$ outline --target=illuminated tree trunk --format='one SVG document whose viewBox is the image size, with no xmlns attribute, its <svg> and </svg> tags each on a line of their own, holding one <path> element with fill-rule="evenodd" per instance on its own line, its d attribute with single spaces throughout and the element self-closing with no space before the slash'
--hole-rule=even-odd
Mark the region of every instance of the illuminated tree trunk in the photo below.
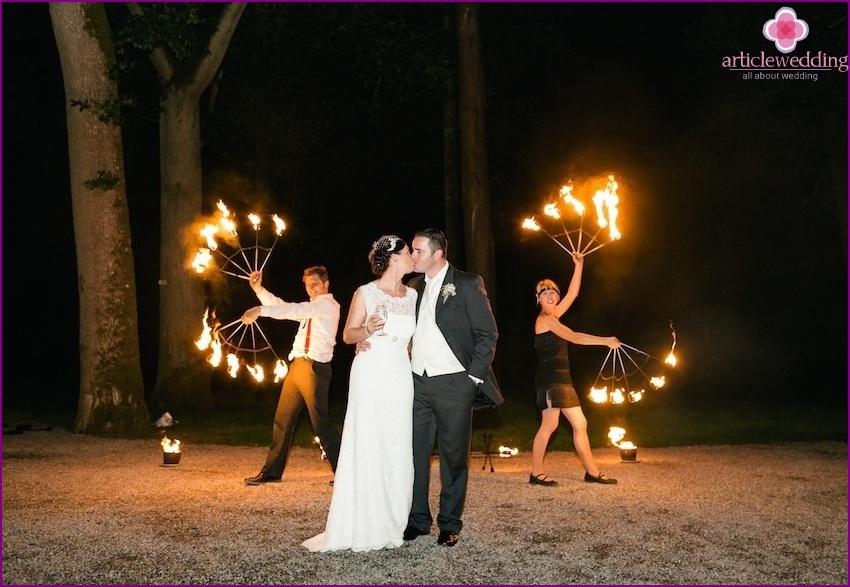
<svg viewBox="0 0 850 587">
<path fill-rule="evenodd" d="M 457 7 L 458 23 L 459 103 L 458 109 L 460 136 L 461 181 L 465 228 L 465 256 L 468 269 L 481 275 L 485 282 L 491 302 L 495 305 L 495 273 L 494 250 L 488 177 L 483 70 L 478 16 L 479 8 L 478 3 L 459 3 Z"/>
<path fill-rule="evenodd" d="M 211 36 L 206 54 L 195 63 L 181 62 L 157 46 L 149 54 L 159 76 L 163 94 L 160 123 L 161 214 L 160 305 L 159 352 L 157 381 L 149 402 L 153 410 L 179 412 L 188 409 L 210 407 L 213 402 L 210 384 L 210 370 L 193 342 L 200 336 L 205 305 L 203 283 L 190 268 L 191 256 L 196 252 L 197 236 L 187 233 L 202 214 L 202 185 L 200 111 L 200 97 L 214 79 L 239 20 L 245 8 L 245 3 L 229 3 L 224 7 L 216 30 Z M 144 16 L 144 3 L 127 3 L 131 13 Z"/>
<path fill-rule="evenodd" d="M 108 75 L 108 70 L 115 65 L 115 52 L 103 3 L 50 3 L 49 9 L 61 63 L 65 90 L 73 221 L 77 263 L 80 312 L 80 395 L 75 426 L 76 433 L 116 435 L 149 426 L 150 416 L 146 408 L 140 361 L 136 291 L 124 168 L 121 131 L 116 105 L 118 86 Z"/>
</svg>

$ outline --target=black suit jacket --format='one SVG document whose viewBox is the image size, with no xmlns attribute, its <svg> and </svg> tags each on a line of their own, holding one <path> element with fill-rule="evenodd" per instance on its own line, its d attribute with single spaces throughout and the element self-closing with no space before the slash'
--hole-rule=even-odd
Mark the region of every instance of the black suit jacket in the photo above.
<svg viewBox="0 0 850 587">
<path fill-rule="evenodd" d="M 479 387 L 484 396 L 476 399 L 474 408 L 494 407 L 504 403 L 492 366 L 495 354 L 498 330 L 483 280 L 479 275 L 458 270 L 449 264 L 436 304 L 435 313 L 436 323 L 454 354 L 470 375 L 483 380 Z M 418 320 L 420 303 L 425 285 L 424 274 L 418 274 L 408 284 L 418 292 L 416 315 Z M 448 294 L 448 284 L 454 284 L 454 295 Z"/>
</svg>

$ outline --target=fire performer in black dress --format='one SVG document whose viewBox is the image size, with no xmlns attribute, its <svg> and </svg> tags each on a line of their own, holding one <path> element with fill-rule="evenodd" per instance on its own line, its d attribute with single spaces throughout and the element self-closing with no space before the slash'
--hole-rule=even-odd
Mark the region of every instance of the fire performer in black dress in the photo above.
<svg viewBox="0 0 850 587">
<path fill-rule="evenodd" d="M 571 378 L 568 354 L 568 343 L 607 346 L 614 349 L 621 345 L 616 337 L 603 337 L 574 331 L 560 322 L 560 318 L 572 304 L 579 294 L 584 259 L 581 253 L 576 252 L 572 254 L 575 267 L 566 295 L 562 299 L 557 285 L 551 279 L 543 279 L 537 283 L 535 292 L 541 310 L 535 321 L 535 348 L 537 355 L 537 367 L 535 375 L 535 385 L 538 407 L 541 411 L 541 423 L 533 441 L 532 466 L 529 483 L 535 485 L 554 486 L 558 483 L 543 472 L 543 463 L 549 439 L 558 426 L 561 413 L 565 416 L 572 428 L 574 447 L 586 470 L 584 480 L 589 483 L 615 484 L 616 480 L 603 474 L 593 458 L 587 431 L 587 422 Z"/>
</svg>

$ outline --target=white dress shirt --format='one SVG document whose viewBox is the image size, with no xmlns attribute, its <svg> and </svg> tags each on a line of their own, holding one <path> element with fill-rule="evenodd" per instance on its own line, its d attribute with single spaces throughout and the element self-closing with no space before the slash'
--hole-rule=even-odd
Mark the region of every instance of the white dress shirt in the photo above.
<svg viewBox="0 0 850 587">
<path fill-rule="evenodd" d="M 307 302 L 287 302 L 264 289 L 256 295 L 262 304 L 261 316 L 279 319 L 287 319 L 300 322 L 289 356 L 290 361 L 295 358 L 306 357 L 321 363 L 329 363 L 332 359 L 340 318 L 340 306 L 331 293 L 319 295 Z M 310 318 L 310 348 L 305 351 L 307 322 Z"/>
</svg>

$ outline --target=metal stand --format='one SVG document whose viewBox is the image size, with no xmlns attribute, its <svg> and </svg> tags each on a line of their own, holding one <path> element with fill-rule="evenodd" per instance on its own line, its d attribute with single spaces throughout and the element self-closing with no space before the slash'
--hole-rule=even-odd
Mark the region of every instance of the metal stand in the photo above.
<svg viewBox="0 0 850 587">
<path fill-rule="evenodd" d="M 482 470 L 486 470 L 488 460 L 490 464 L 490 473 L 494 472 L 494 469 L 491 450 L 492 436 L 491 434 L 484 434 L 485 454 L 484 463 L 482 466 Z"/>
</svg>

